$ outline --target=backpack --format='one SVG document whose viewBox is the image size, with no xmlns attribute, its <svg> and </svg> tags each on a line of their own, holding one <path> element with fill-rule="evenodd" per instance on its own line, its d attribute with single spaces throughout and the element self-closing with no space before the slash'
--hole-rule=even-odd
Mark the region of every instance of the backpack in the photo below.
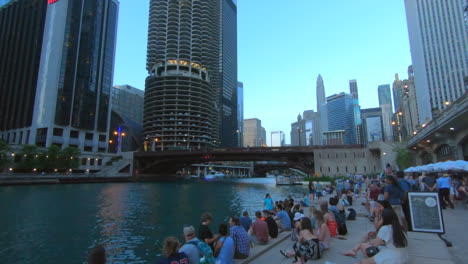
<svg viewBox="0 0 468 264">
<path fill-rule="evenodd" d="M 347 219 L 348 220 L 356 220 L 356 212 L 353 208 L 349 208 L 348 210 L 349 212 Z"/>
<path fill-rule="evenodd" d="M 213 251 L 211 247 L 209 245 L 202 241 L 196 242 L 198 241 L 191 241 L 187 243 L 194 245 L 195 246 L 196 246 L 199 252 L 200 258 L 200 264 L 215 264 L 215 259 L 213 255 Z"/>
</svg>

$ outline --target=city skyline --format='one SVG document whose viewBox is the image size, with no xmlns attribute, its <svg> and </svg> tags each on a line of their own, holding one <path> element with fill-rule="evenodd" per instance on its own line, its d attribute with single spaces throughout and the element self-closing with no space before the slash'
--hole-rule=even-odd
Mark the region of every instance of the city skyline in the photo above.
<svg viewBox="0 0 468 264">
<path fill-rule="evenodd" d="M 247 88 L 244 92 L 245 102 L 245 118 L 256 117 L 262 119 L 267 130 L 282 130 L 288 132 L 294 116 L 306 109 L 315 109 L 315 85 L 318 74 L 323 76 L 327 92 L 326 96 L 348 90 L 348 81 L 357 78 L 361 95 L 360 102 L 362 108 L 378 107 L 377 88 L 379 84 L 392 82 L 395 73 L 404 74 L 411 63 L 404 2 L 376 3 L 362 0 L 351 3 L 340 3 L 333 1 L 312 3 L 306 0 L 289 3 L 286 7 L 278 1 L 238 1 L 238 15 L 239 73 L 238 80 L 242 80 Z M 145 0 L 137 3 L 133 1 L 121 0 L 121 8 L 117 48 L 115 84 L 128 84 L 143 90 L 146 74 L 144 67 L 146 60 L 146 43 L 149 1 Z M 309 10 L 321 10 L 314 16 L 308 16 Z"/>
</svg>

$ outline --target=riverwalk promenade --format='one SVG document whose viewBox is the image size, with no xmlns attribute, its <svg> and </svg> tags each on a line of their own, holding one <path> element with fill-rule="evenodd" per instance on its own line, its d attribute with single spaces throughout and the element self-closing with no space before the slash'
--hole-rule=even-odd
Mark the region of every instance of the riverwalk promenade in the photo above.
<svg viewBox="0 0 468 264">
<path fill-rule="evenodd" d="M 457 234 L 457 230 L 464 227 L 463 221 L 466 221 L 468 214 L 468 207 L 464 204 L 459 204 L 458 208 L 454 210 L 444 210 L 444 215 L 446 224 L 447 234 L 446 238 L 454 244 L 452 248 L 448 248 L 442 240 L 435 234 L 408 232 L 408 264 L 451 264 L 466 263 L 468 253 L 463 249 L 468 242 L 464 234 Z M 344 236 L 347 240 L 333 239 L 329 250 L 325 251 L 323 256 L 320 260 L 310 261 L 307 263 L 330 264 L 341 264 L 356 263 L 363 258 L 362 253 L 355 258 L 343 256 L 341 253 L 355 246 L 361 237 L 370 231 L 375 231 L 374 224 L 367 219 L 365 209 L 361 204 L 361 199 L 358 199 L 351 208 L 355 209 L 358 215 L 354 221 L 347 221 L 348 235 Z M 254 247 L 251 252 L 251 256 L 245 260 L 236 260 L 235 264 L 245 264 L 249 263 L 256 264 L 279 264 L 292 263 L 295 258 L 286 258 L 280 252 L 281 249 L 292 249 L 293 243 L 290 238 L 290 232 L 282 234 L 277 238 L 270 241 L 268 245 Z M 318 207 L 317 203 L 313 204 Z"/>
</svg>

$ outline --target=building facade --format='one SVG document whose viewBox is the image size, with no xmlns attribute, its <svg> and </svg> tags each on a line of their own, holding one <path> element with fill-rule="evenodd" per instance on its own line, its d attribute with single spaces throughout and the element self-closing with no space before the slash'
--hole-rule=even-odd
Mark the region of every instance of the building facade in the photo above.
<svg viewBox="0 0 468 264">
<path fill-rule="evenodd" d="M 218 146 L 237 146 L 237 24 L 237 5 L 231 0 L 187 0 L 181 1 L 175 0 L 163 1 L 151 0 L 148 35 L 147 70 L 149 75 L 146 80 L 144 112 L 144 129 L 145 137 L 158 139 L 158 149 L 164 150 L 173 149 L 206 148 Z"/>
<path fill-rule="evenodd" d="M 33 144 L 43 147 L 54 145 L 62 147 L 75 147 L 84 152 L 105 152 L 107 148 L 107 136 L 109 132 L 111 93 L 114 64 L 119 2 L 114 0 L 94 1 L 63 0 L 51 2 L 25 0 L 27 1 L 13 1 L 0 8 L 0 20 L 3 27 L 0 50 L 6 54 L 15 46 L 22 45 L 21 54 L 17 52 L 0 56 L 11 61 L 16 60 L 23 63 L 14 66 L 15 71 L 24 73 L 28 76 L 27 83 L 10 82 L 0 88 L 1 97 L 5 102 L 1 102 L 3 115 L 0 119 L 2 139 L 6 137 L 9 144 Z M 18 78 L 0 67 L 0 77 L 12 80 L 21 80 L 25 77 Z M 28 26 L 24 30 L 25 36 L 14 34 L 13 30 L 18 30 L 12 24 Z M 16 121 L 12 122 L 16 117 L 14 112 L 19 110 L 22 116 Z M 18 56 L 28 56 L 29 62 L 22 61 Z M 11 16 L 10 12 L 21 12 L 16 16 Z M 17 95 L 7 91 L 18 91 Z M 16 102 L 16 106 L 8 102 Z M 22 39 L 27 36 L 30 40 Z M 31 23 L 24 23 L 29 19 Z"/>
<path fill-rule="evenodd" d="M 291 124 L 291 130 L 290 134 L 291 138 L 291 146 L 303 146 L 322 145 L 322 135 L 320 129 L 320 114 L 311 110 L 304 111 L 302 116 L 299 114 L 296 122 Z"/>
<path fill-rule="evenodd" d="M 412 60 L 415 76 L 415 85 L 417 94 L 419 118 L 419 123 L 424 124 L 431 120 L 437 114 L 466 93 L 468 86 L 464 79 L 468 74 L 468 34 L 463 15 L 463 10 L 466 0 L 434 0 L 430 1 L 420 0 L 405 0 L 406 12 Z"/>
<path fill-rule="evenodd" d="M 352 94 L 353 100 L 353 104 L 354 120 L 356 127 L 356 143 L 358 144 L 362 144 L 363 142 L 362 123 L 361 112 L 361 108 L 359 104 L 359 100 L 358 89 L 357 80 L 351 80 L 349 81 L 350 91 L 351 96 Z"/>
<path fill-rule="evenodd" d="M 345 93 L 340 93 L 327 97 L 327 103 L 328 125 L 328 131 L 345 130 L 344 139 L 344 144 L 356 144 L 357 140 L 356 135 L 356 128 L 354 112 L 354 106 L 353 99 L 352 95 Z"/>
<path fill-rule="evenodd" d="M 380 107 L 376 108 L 362 109 L 361 113 L 363 125 L 364 144 L 366 145 L 371 142 L 379 141 L 383 141 L 384 137 L 383 128 L 382 115 L 382 111 Z"/>
<path fill-rule="evenodd" d="M 281 147 L 285 145 L 285 136 L 283 131 L 272 131 L 270 135 L 270 147 Z"/>
<path fill-rule="evenodd" d="M 236 3 L 232 0 L 221 0 L 222 9 L 221 16 L 221 38 L 222 44 L 220 54 L 222 58 L 221 73 L 221 88 L 220 105 L 222 106 L 220 109 L 220 145 L 223 147 L 236 147 L 239 145 L 238 140 L 238 107 L 237 83 L 238 79 L 237 74 L 237 8 Z"/>
<path fill-rule="evenodd" d="M 237 89 L 237 116 L 238 124 L 237 129 L 238 147 L 240 147 L 244 146 L 243 141 L 244 121 L 244 96 L 243 98 L 244 90 L 244 86 L 242 82 L 238 82 Z"/>
<path fill-rule="evenodd" d="M 112 111 L 109 138 L 109 152 L 128 151 L 134 151 L 140 148 L 142 140 L 143 109 L 144 99 L 144 91 L 128 85 L 115 85 L 112 90 Z M 124 137 L 118 135 L 119 131 L 125 135 Z"/>
<path fill-rule="evenodd" d="M 265 130 L 261 125 L 261 120 L 260 120 L 256 118 L 253 118 L 249 119 L 245 119 L 244 122 L 244 130 L 243 137 L 244 147 L 260 147 L 266 144 L 266 135 Z"/>
<path fill-rule="evenodd" d="M 317 107 L 317 111 L 319 114 L 320 118 L 319 127 L 318 129 L 319 133 L 317 133 L 321 136 L 321 140 L 317 140 L 317 144 L 315 145 L 324 145 L 326 141 L 325 137 L 324 132 L 328 131 L 328 120 L 327 103 L 325 93 L 324 81 L 321 75 L 319 74 L 316 85 Z"/>
<path fill-rule="evenodd" d="M 389 142 L 393 141 L 393 136 L 392 119 L 393 113 L 392 106 L 392 102 L 390 86 L 389 84 L 384 84 L 386 85 L 379 85 L 378 88 L 379 105 L 382 111 L 382 119 L 384 131 L 384 141 L 388 141 Z"/>
</svg>

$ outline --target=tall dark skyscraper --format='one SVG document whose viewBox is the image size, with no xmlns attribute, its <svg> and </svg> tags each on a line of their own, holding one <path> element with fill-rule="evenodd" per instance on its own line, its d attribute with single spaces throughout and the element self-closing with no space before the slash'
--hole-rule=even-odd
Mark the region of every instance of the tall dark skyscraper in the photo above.
<svg viewBox="0 0 468 264">
<path fill-rule="evenodd" d="M 353 99 L 357 99 L 357 100 L 359 99 L 358 92 L 357 80 L 350 80 L 349 83 L 350 89 L 350 93 L 353 97 Z"/>
<path fill-rule="evenodd" d="M 227 143 L 237 145 L 237 94 L 237 62 L 236 25 L 232 25 L 236 19 L 236 6 L 232 1 L 210 0 L 171 0 L 165 1 L 151 0 L 150 7 L 148 38 L 147 68 L 149 75 L 146 80 L 144 112 L 144 132 L 147 137 L 158 141 L 157 150 L 215 147 L 225 143 L 220 138 L 225 130 L 232 139 L 227 139 Z"/>
<path fill-rule="evenodd" d="M 96 1 L 92 0 L 65 0 L 51 1 L 21 0 L 8 3 L 0 8 L 0 50 L 2 61 L 0 65 L 0 76 L 2 85 L 0 89 L 0 136 L 11 144 L 34 144 L 45 147 L 52 145 L 77 147 L 86 152 L 105 152 L 107 148 L 107 137 L 109 132 L 110 98 L 113 76 L 115 49 L 119 2 L 115 0 Z"/>
<path fill-rule="evenodd" d="M 236 147 L 239 145 L 238 140 L 238 132 L 237 97 L 237 7 L 233 0 L 222 0 L 222 13 L 221 26 L 222 50 L 220 55 L 222 56 L 221 75 L 221 112 L 221 124 L 220 145 L 224 147 Z"/>
</svg>

